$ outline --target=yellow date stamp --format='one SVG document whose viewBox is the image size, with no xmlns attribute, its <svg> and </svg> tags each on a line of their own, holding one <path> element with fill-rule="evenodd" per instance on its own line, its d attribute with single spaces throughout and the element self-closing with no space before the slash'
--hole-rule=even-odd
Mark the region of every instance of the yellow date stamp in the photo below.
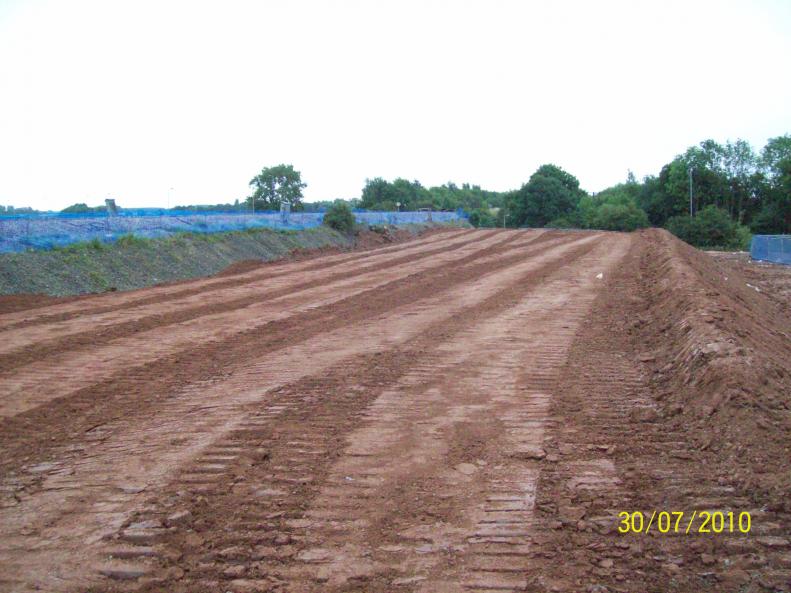
<svg viewBox="0 0 791 593">
<path fill-rule="evenodd" d="M 749 512 L 715 511 L 659 511 L 655 510 L 649 513 L 638 511 L 623 511 L 618 514 L 619 519 L 618 532 L 624 534 L 632 533 L 647 534 L 654 532 L 665 534 L 730 534 L 737 533 L 748 534 L 751 529 L 751 517 Z"/>
</svg>

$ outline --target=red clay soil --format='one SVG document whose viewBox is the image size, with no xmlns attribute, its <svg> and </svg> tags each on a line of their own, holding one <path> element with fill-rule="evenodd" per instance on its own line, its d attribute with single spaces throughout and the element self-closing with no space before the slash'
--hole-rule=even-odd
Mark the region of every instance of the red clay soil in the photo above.
<svg viewBox="0 0 791 593">
<path fill-rule="evenodd" d="M 526 231 L 455 231 L 375 249 L 237 269 L 233 275 L 0 314 L 0 591 L 403 592 L 584 591 L 791 591 L 790 490 L 791 319 L 728 262 L 718 262 L 658 230 L 633 234 Z M 751 533 L 618 533 L 619 511 L 707 511 L 751 512 Z"/>
<path fill-rule="evenodd" d="M 754 290 L 762 293 L 767 298 L 774 301 L 781 310 L 787 315 L 791 315 L 791 265 L 786 265 L 752 260 L 747 252 L 706 252 L 719 263 L 723 269 L 729 271 L 734 270 L 739 273 Z"/>
<path fill-rule="evenodd" d="M 239 274 L 254 270 L 266 265 L 285 260 L 292 261 L 300 261 L 333 254 L 348 252 L 350 250 L 337 247 L 328 247 L 324 248 L 304 249 L 299 248 L 291 250 L 285 257 L 276 260 L 264 261 L 257 259 L 242 260 L 227 267 L 214 276 L 227 276 Z M 379 231 L 366 230 L 358 232 L 355 236 L 353 250 L 357 251 L 371 249 L 390 244 L 395 244 L 415 239 L 415 234 L 407 230 L 399 228 L 382 227 Z M 452 227 L 436 227 L 424 231 L 419 234 L 424 237 L 443 233 L 456 232 Z"/>
<path fill-rule="evenodd" d="M 789 541 L 791 477 L 791 406 L 789 399 L 791 363 L 790 321 L 770 301 L 752 289 L 738 273 L 661 231 L 641 232 L 638 244 L 607 283 L 607 293 L 600 296 L 572 351 L 562 375 L 553 408 L 558 424 L 545 443 L 548 462 L 540 482 L 537 505 L 539 525 L 530 590 L 565 591 L 787 591 L 791 589 L 791 545 Z M 685 511 L 680 534 L 642 533 L 619 534 L 619 511 L 643 511 L 646 525 L 654 511 Z M 750 512 L 753 524 L 750 533 L 696 533 L 700 520 L 686 533 L 693 511 Z"/>
<path fill-rule="evenodd" d="M 13 295 L 0 295 L 0 314 L 2 314 L 25 310 L 37 307 L 42 307 L 55 304 L 69 302 L 82 297 L 56 297 L 40 294 L 17 294 Z"/>
</svg>

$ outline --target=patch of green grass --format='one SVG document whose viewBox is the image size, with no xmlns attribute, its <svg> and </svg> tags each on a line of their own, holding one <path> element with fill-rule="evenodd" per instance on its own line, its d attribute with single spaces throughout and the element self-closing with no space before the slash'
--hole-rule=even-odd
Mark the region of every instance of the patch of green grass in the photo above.
<svg viewBox="0 0 791 593">
<path fill-rule="evenodd" d="M 69 254 L 72 253 L 86 253 L 92 251 L 100 251 L 106 249 L 107 246 L 98 239 L 94 239 L 90 241 L 74 243 L 63 246 L 55 246 L 49 251 Z"/>
<path fill-rule="evenodd" d="M 142 247 L 151 244 L 153 240 L 151 239 L 143 238 L 130 233 L 130 234 L 123 235 L 116 240 L 115 243 L 117 246 L 122 248 L 127 247 Z"/>
<path fill-rule="evenodd" d="M 102 290 L 106 290 L 109 285 L 107 279 L 99 272 L 94 270 L 89 272 L 88 276 L 92 284 Z"/>
</svg>

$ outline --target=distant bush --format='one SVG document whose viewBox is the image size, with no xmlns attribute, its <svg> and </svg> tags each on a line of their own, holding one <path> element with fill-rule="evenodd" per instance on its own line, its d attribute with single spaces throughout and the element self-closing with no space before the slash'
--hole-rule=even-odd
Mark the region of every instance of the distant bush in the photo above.
<svg viewBox="0 0 791 593">
<path fill-rule="evenodd" d="M 469 221 L 473 226 L 481 228 L 488 228 L 495 227 L 497 223 L 495 218 L 488 209 L 482 209 L 473 210 L 470 214 Z"/>
<path fill-rule="evenodd" d="M 618 231 L 633 231 L 650 225 L 646 212 L 638 206 L 633 198 L 624 191 L 607 191 L 593 197 L 586 196 L 581 199 L 577 209 L 577 216 L 584 228 Z"/>
<path fill-rule="evenodd" d="M 104 206 L 89 207 L 84 203 L 77 203 L 65 208 L 60 212 L 65 213 L 85 213 L 102 212 L 106 212 L 106 207 Z"/>
<path fill-rule="evenodd" d="M 694 217 L 684 216 L 676 216 L 669 219 L 667 223 L 667 229 L 677 237 L 694 246 L 704 248 L 739 249 L 744 249 L 748 247 L 751 235 L 748 229 L 732 220 L 726 211 L 713 205 L 709 205 L 698 212 Z"/>
<path fill-rule="evenodd" d="M 341 201 L 336 201 L 325 213 L 323 219 L 323 224 L 335 230 L 345 234 L 353 234 L 355 226 L 355 220 L 354 215 L 349 205 L 345 202 Z"/>
<path fill-rule="evenodd" d="M 567 217 L 559 217 L 547 223 L 546 228 L 564 229 L 575 228 L 579 228 L 580 225 Z"/>
<path fill-rule="evenodd" d="M 120 236 L 116 240 L 116 244 L 120 246 L 127 247 L 141 246 L 146 245 L 149 241 L 144 238 L 139 237 L 131 233 Z"/>
<path fill-rule="evenodd" d="M 750 229 L 750 228 L 744 225 L 737 225 L 737 237 L 736 248 L 740 250 L 749 251 L 752 240 L 753 234 Z"/>
<path fill-rule="evenodd" d="M 589 228 L 606 230 L 621 231 L 632 231 L 649 226 L 649 221 L 646 213 L 633 202 L 623 204 L 604 203 L 596 209 L 590 222 Z"/>
</svg>

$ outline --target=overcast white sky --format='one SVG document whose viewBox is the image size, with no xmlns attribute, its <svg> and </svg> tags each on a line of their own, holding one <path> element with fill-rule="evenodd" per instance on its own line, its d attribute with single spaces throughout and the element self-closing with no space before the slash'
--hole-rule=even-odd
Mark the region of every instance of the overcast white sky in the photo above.
<svg viewBox="0 0 791 593">
<path fill-rule="evenodd" d="M 97 204 L 112 196 L 123 206 L 164 206 L 170 194 L 172 203 L 218 203 L 248 195 L 248 181 L 264 166 L 290 162 L 302 173 L 308 200 L 357 197 L 367 177 L 419 179 L 427 187 L 449 181 L 474 183 L 495 191 L 519 187 L 541 163 L 553 162 L 577 176 L 585 189 L 596 191 L 624 179 L 631 168 L 639 177 L 654 172 L 688 146 L 710 137 L 720 141 L 742 137 L 759 149 L 767 138 L 791 132 L 791 4 L 790 0 L 729 2 L 481 1 L 226 1 L 0 0 L 0 203 L 57 210 L 77 201 Z"/>
</svg>

